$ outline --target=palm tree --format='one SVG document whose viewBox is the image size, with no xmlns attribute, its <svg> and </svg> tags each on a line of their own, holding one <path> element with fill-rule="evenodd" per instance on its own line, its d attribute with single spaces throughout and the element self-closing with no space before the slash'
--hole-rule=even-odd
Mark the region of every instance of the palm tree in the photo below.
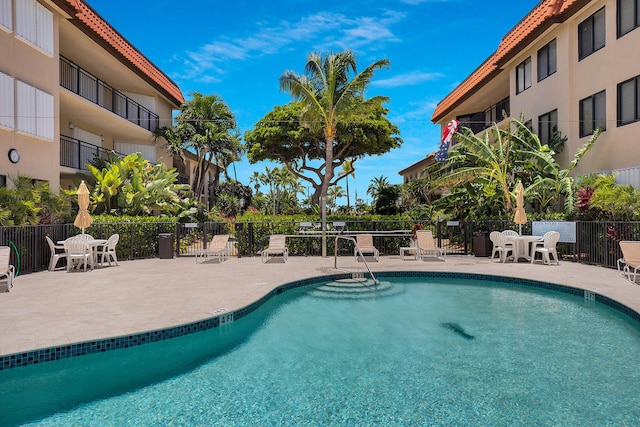
<svg viewBox="0 0 640 427">
<path fill-rule="evenodd" d="M 334 210 L 337 205 L 337 199 L 345 196 L 345 192 L 343 188 L 342 187 L 338 185 L 334 185 L 329 188 L 327 196 L 328 201 L 328 205 L 330 206 L 332 211 Z"/>
<path fill-rule="evenodd" d="M 353 164 L 355 160 L 351 159 L 346 159 L 342 166 L 342 171 L 338 174 L 345 176 L 347 205 L 347 209 L 350 211 L 350 201 L 349 192 L 348 177 L 350 176 L 355 179 L 355 170 Z"/>
<path fill-rule="evenodd" d="M 383 191 L 390 186 L 387 177 L 383 176 L 378 177 L 374 177 L 371 182 L 367 189 L 367 194 L 372 197 L 372 206 L 375 206 L 376 202 L 380 196 Z"/>
<path fill-rule="evenodd" d="M 255 170 L 249 178 L 249 182 L 254 184 L 254 188 L 257 196 L 258 193 L 259 194 L 260 185 L 262 180 L 262 176 L 261 176 L 260 172 L 256 171 Z"/>
<path fill-rule="evenodd" d="M 228 105 L 217 95 L 205 95 L 195 92 L 192 99 L 181 106 L 181 110 L 176 119 L 176 124 L 171 127 L 160 127 L 154 133 L 154 139 L 162 137 L 166 140 L 169 150 L 180 157 L 184 161 L 183 149 L 188 149 L 196 154 L 197 162 L 192 190 L 196 196 L 202 194 L 207 183 L 207 173 L 211 164 L 220 165 L 223 159 L 236 159 L 242 151 L 242 148 L 237 130 L 235 118 Z M 219 180 L 220 168 L 216 172 L 216 184 Z"/>
<path fill-rule="evenodd" d="M 386 59 L 376 61 L 357 74 L 350 80 L 350 73 L 356 73 L 356 62 L 354 53 L 348 50 L 341 52 L 328 54 L 323 57 L 316 53 L 310 53 L 305 67 L 306 75 L 299 75 L 292 71 L 286 71 L 280 78 L 280 86 L 282 91 L 290 93 L 292 97 L 303 104 L 301 123 L 310 128 L 321 126 L 325 140 L 324 176 L 320 190 L 320 200 L 326 200 L 327 191 L 334 176 L 334 145 L 338 123 L 347 123 L 362 117 L 362 113 L 387 101 L 386 97 L 376 97 L 365 99 L 364 94 L 376 70 L 390 65 Z M 323 224 L 322 247 L 322 256 L 326 256 L 326 224 Z M 321 218 L 326 221 L 326 203 L 321 203 Z"/>
</svg>

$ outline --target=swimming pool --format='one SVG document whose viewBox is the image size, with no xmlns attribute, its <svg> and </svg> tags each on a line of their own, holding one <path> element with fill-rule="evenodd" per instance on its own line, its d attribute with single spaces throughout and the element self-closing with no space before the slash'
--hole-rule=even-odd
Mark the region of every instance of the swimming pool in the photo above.
<svg viewBox="0 0 640 427">
<path fill-rule="evenodd" d="M 281 425 L 634 425 L 640 418 L 639 376 L 640 328 L 637 321 L 605 305 L 573 295 L 510 283 L 449 277 L 382 277 L 382 292 L 321 284 L 292 289 L 267 302 L 254 312 L 230 324 L 178 338 L 122 350 L 67 359 L 0 372 L 0 420 L 9 425 L 40 419 L 33 425 L 263 425 L 267 423 Z"/>
</svg>

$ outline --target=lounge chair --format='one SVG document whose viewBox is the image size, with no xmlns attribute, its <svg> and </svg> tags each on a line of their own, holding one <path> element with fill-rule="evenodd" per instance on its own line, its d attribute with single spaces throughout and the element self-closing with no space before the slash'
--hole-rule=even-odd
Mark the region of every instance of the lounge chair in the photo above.
<svg viewBox="0 0 640 427">
<path fill-rule="evenodd" d="M 88 264 L 92 270 L 93 268 L 93 255 L 91 246 L 88 243 L 86 239 L 79 237 L 73 237 L 64 241 L 64 247 L 66 252 L 67 266 L 67 272 L 69 272 L 74 265 L 76 261 L 78 261 L 78 265 L 83 264 L 85 273 Z"/>
<path fill-rule="evenodd" d="M 114 261 L 115 265 L 119 266 L 116 253 L 116 246 L 119 240 L 119 234 L 114 234 L 109 237 L 106 243 L 99 248 L 97 254 L 100 259 L 100 265 L 103 266 L 106 258 L 108 262 L 109 266 L 111 266 L 111 261 Z"/>
<path fill-rule="evenodd" d="M 379 261 L 379 252 L 377 248 L 373 244 L 373 238 L 371 234 L 357 234 L 356 239 L 357 247 L 354 248 L 354 256 L 356 263 L 358 258 L 358 250 L 364 258 L 364 254 L 373 254 L 376 261 Z"/>
<path fill-rule="evenodd" d="M 628 280 L 635 283 L 636 275 L 640 266 L 640 241 L 620 241 L 619 243 L 622 254 L 622 258 L 618 259 L 617 262 L 618 271 Z"/>
<path fill-rule="evenodd" d="M 508 255 L 510 252 L 512 257 L 515 256 L 515 246 L 513 242 L 507 241 L 506 237 L 503 233 L 496 231 L 491 232 L 489 237 L 493 245 L 492 253 L 490 260 L 493 261 L 497 253 L 499 256 L 499 261 L 504 263 L 508 257 Z"/>
<path fill-rule="evenodd" d="M 262 262 L 265 263 L 268 261 L 270 255 L 283 255 L 283 261 L 286 262 L 288 258 L 288 250 L 286 246 L 286 236 L 281 234 L 270 235 L 269 246 L 262 251 Z"/>
<path fill-rule="evenodd" d="M 416 230 L 417 249 L 417 258 L 422 259 L 426 256 L 430 256 L 444 261 L 445 257 L 445 250 L 437 246 L 431 230 Z"/>
<path fill-rule="evenodd" d="M 219 235 L 214 235 L 207 248 L 204 249 L 198 254 L 196 254 L 196 263 L 198 263 L 198 255 L 201 263 L 208 260 L 209 256 L 213 256 L 217 257 L 219 262 L 223 262 L 228 254 L 228 249 L 227 247 L 230 236 L 229 234 L 223 234 Z"/>
<path fill-rule="evenodd" d="M 44 236 L 47 242 L 51 252 L 49 265 L 48 270 L 53 271 L 56 267 L 58 262 L 65 257 L 64 245 L 59 245 L 55 244 L 49 236 Z"/>
<path fill-rule="evenodd" d="M 9 292 L 13 285 L 13 281 L 15 276 L 15 270 L 14 266 L 10 264 L 10 260 L 11 248 L 8 246 L 0 246 L 0 279 L 7 279 L 7 292 Z"/>
<path fill-rule="evenodd" d="M 556 264 L 559 265 L 558 254 L 557 256 L 556 245 L 560 237 L 560 233 L 556 231 L 549 231 L 543 235 L 542 241 L 535 242 L 532 249 L 531 258 L 532 265 L 535 261 L 536 253 L 541 253 L 543 263 L 551 266 L 551 258 L 554 259 Z"/>
</svg>

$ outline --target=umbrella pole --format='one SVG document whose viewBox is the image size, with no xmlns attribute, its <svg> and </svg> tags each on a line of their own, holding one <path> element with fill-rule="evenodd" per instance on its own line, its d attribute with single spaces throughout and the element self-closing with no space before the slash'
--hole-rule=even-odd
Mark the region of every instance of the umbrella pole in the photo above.
<svg viewBox="0 0 640 427">
<path fill-rule="evenodd" d="M 522 229 L 521 231 L 522 225 L 523 224 L 519 224 L 519 234 L 522 235 Z"/>
</svg>

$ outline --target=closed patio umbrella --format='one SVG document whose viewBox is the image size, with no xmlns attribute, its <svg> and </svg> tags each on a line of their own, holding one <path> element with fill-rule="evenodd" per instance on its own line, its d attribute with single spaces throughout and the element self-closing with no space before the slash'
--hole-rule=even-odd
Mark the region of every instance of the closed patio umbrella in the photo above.
<svg viewBox="0 0 640 427">
<path fill-rule="evenodd" d="M 521 181 L 519 181 L 516 187 L 516 209 L 514 218 L 514 222 L 519 225 L 519 234 L 522 234 L 521 230 L 522 224 L 527 224 L 527 216 L 524 207 L 524 189 L 523 185 Z"/>
<path fill-rule="evenodd" d="M 90 202 L 90 198 L 88 189 L 84 181 L 82 180 L 77 192 L 78 196 L 78 201 L 79 211 L 75 219 L 74 224 L 77 227 L 82 229 L 82 234 L 84 234 L 84 229 L 88 227 L 92 224 L 92 219 L 88 211 L 88 209 Z"/>
</svg>

